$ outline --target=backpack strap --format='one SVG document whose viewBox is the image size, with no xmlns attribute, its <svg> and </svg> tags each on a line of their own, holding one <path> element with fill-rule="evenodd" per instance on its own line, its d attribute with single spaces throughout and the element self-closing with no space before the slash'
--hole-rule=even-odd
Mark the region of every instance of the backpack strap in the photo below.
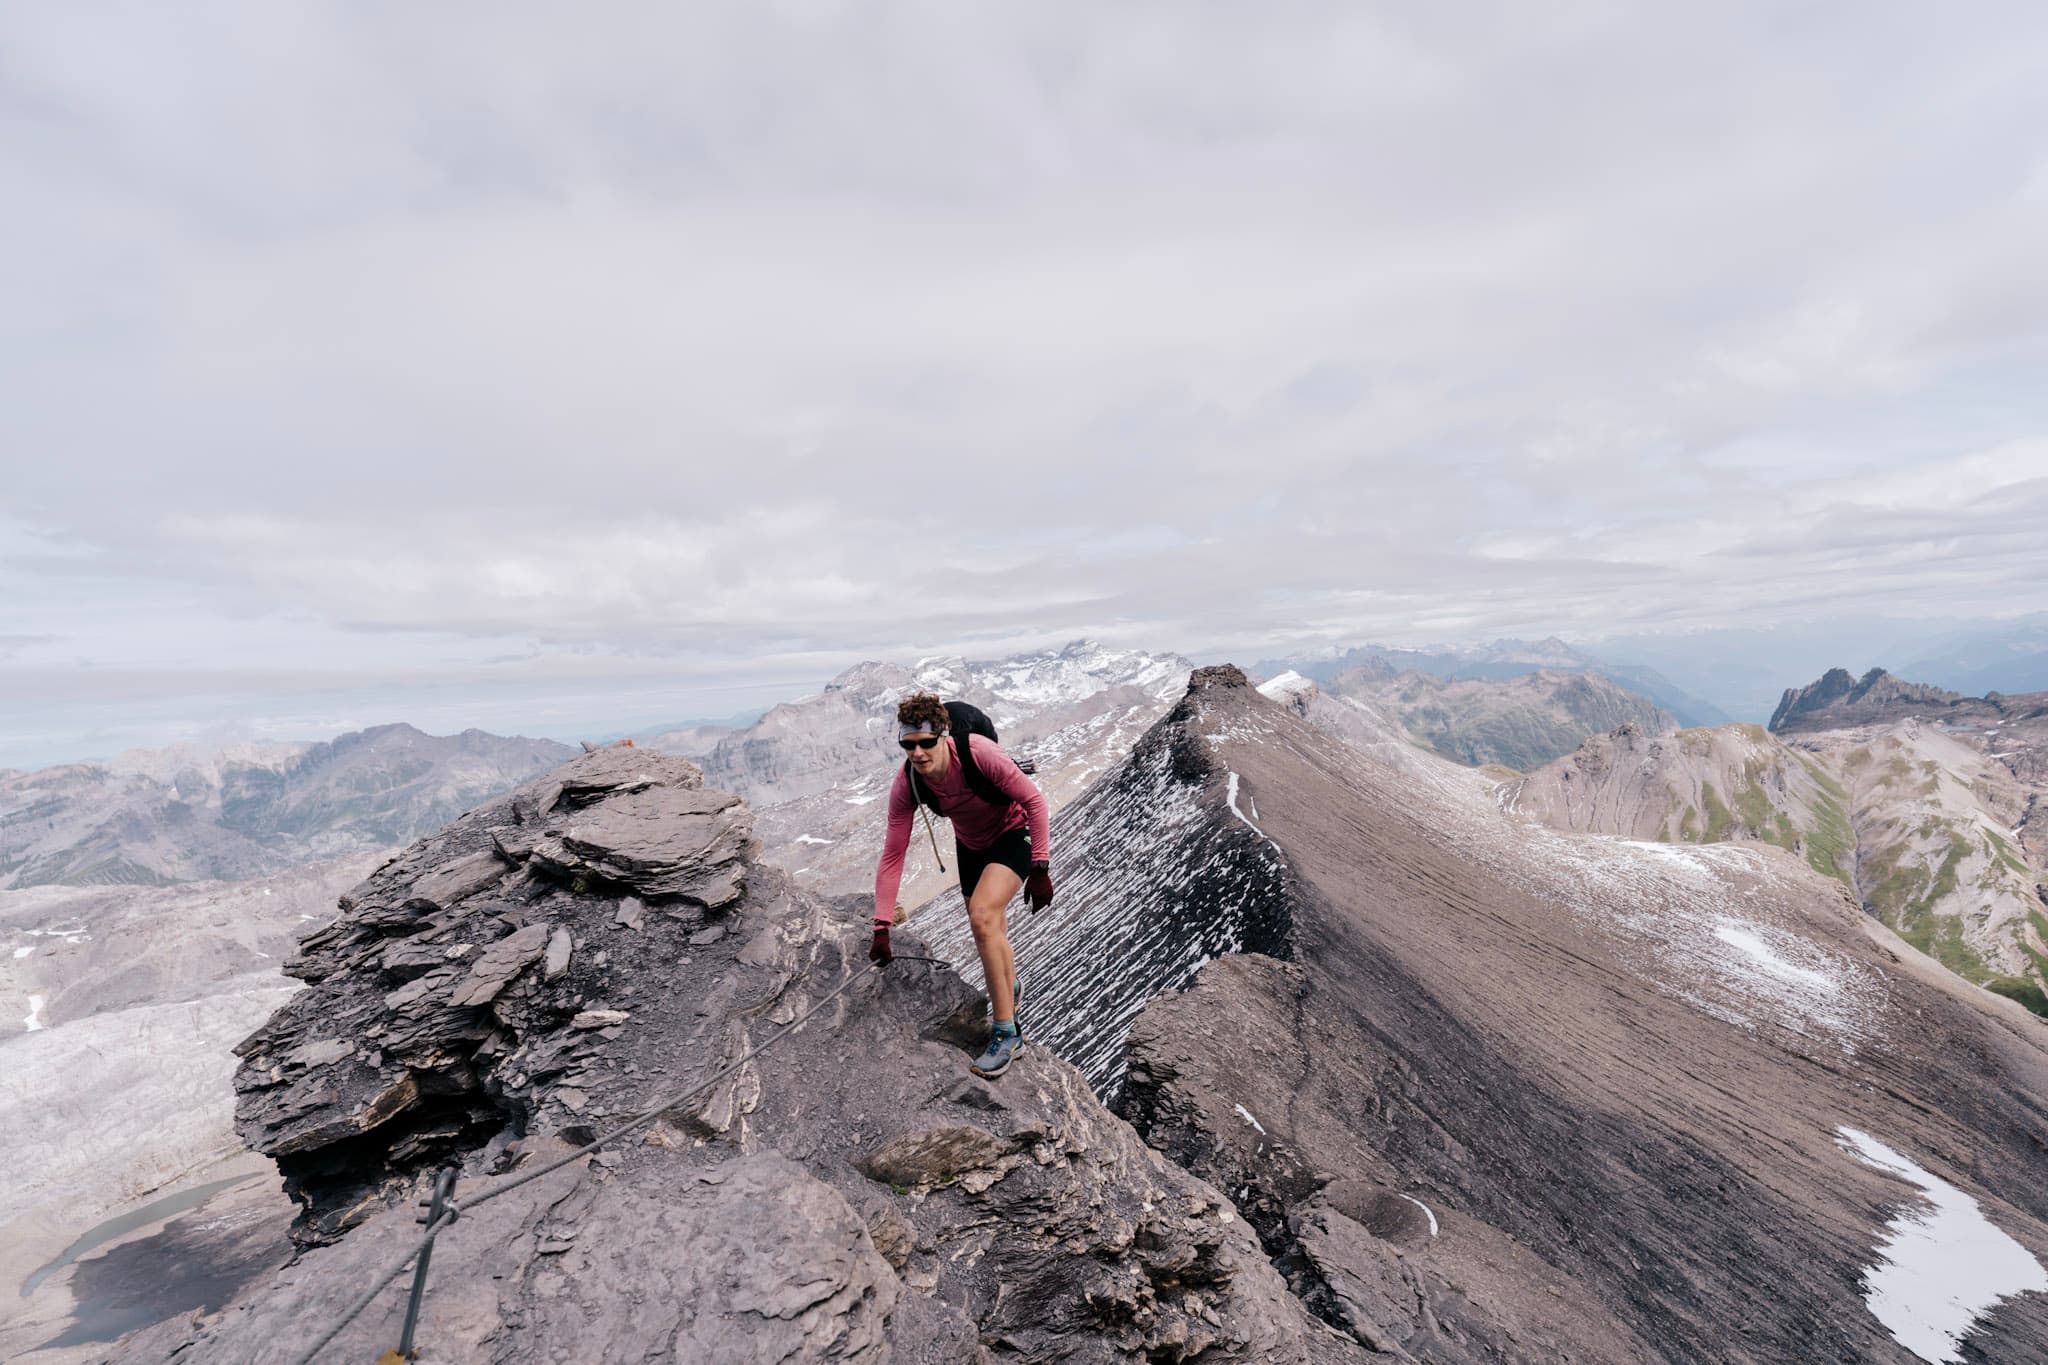
<svg viewBox="0 0 2048 1365">
<path fill-rule="evenodd" d="M 955 739 L 955 750 L 961 765 L 963 775 L 971 791 L 985 802 L 994 805 L 1012 804 L 1011 799 L 998 788 L 980 770 L 972 752 L 972 732 L 963 732 Z"/>
<path fill-rule="evenodd" d="M 973 757 L 971 745 L 972 733 L 964 730 L 954 737 L 954 750 L 961 766 L 962 775 L 970 791 L 982 800 L 992 805 L 1015 804 L 979 768 Z M 936 795 L 928 784 L 920 781 L 907 758 L 904 763 L 904 774 L 916 801 L 936 811 L 939 807 Z"/>
</svg>

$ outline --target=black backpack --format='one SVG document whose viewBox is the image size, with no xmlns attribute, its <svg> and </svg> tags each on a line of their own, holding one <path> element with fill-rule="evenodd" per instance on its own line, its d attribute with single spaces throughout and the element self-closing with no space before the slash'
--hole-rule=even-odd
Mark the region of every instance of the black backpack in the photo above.
<svg viewBox="0 0 2048 1365">
<path fill-rule="evenodd" d="M 972 755 L 971 736 L 979 734 L 994 743 L 999 743 L 999 736 L 991 719 L 978 707 L 969 702 L 953 700 L 943 703 L 949 719 L 949 734 L 954 738 L 963 776 L 972 792 L 983 801 L 997 805 L 1010 803 L 1010 798 L 992 783 L 979 769 Z M 927 785 L 917 782 L 907 758 L 903 769 L 918 801 L 937 811 L 938 807 L 936 796 Z M 1028 774 L 1035 772 L 1035 764 L 1027 760 L 1016 760 L 1020 770 Z"/>
</svg>

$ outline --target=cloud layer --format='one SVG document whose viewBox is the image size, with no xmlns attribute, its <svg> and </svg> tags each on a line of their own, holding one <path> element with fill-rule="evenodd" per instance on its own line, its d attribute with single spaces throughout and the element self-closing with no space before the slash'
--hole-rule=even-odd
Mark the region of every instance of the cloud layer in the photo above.
<svg viewBox="0 0 2048 1365">
<path fill-rule="evenodd" d="M 730 6 L 73 6 L 0 15 L 0 420 L 8 493 L 0 513 L 0 664 L 25 734 L 37 689 L 75 696 L 226 670 L 259 698 L 280 665 L 405 696 L 406 677 L 651 682 L 663 670 L 687 696 L 875 657 L 1097 634 L 1172 648 L 1250 648 L 1281 640 L 1699 627 L 1867 612 L 1988 615 L 2035 606 L 2048 575 L 2048 256 L 2048 30 L 2037 7 L 1722 6 L 1689 15 L 1620 4 L 734 5 Z"/>
</svg>

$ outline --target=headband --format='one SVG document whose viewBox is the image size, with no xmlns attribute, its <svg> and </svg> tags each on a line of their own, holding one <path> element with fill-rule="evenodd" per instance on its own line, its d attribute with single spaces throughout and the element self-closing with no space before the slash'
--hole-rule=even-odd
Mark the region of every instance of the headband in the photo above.
<svg viewBox="0 0 2048 1365">
<path fill-rule="evenodd" d="M 936 729 L 927 724 L 899 724 L 899 740 L 910 737 L 915 734 L 941 734 L 945 733 L 945 727 L 941 726 Z"/>
</svg>

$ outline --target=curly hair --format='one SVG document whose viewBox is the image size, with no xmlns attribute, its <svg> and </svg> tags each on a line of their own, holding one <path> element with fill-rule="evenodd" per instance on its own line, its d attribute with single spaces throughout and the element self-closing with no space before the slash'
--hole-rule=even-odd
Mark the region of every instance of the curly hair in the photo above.
<svg viewBox="0 0 2048 1365">
<path fill-rule="evenodd" d="M 897 708 L 898 725 L 915 725 L 934 734 L 944 733 L 950 726 L 949 717 L 939 697 L 933 694 L 920 692 L 906 697 Z"/>
</svg>

